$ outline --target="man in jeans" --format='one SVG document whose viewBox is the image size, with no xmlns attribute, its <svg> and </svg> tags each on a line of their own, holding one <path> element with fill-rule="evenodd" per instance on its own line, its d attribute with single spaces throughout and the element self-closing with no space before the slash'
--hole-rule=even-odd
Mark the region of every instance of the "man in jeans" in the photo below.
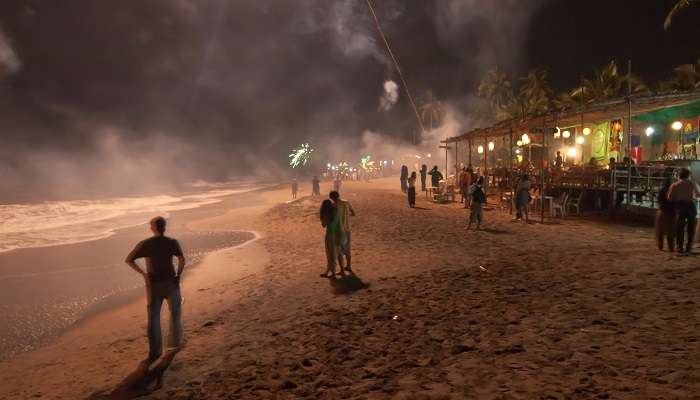
<svg viewBox="0 0 700 400">
<path fill-rule="evenodd" d="M 679 180 L 670 186 L 668 197 L 675 207 L 677 214 L 676 239 L 677 249 L 680 254 L 687 253 L 692 253 L 692 247 L 696 224 L 696 217 L 697 213 L 696 206 L 696 196 L 700 191 L 695 183 L 690 180 L 690 171 L 684 167 L 679 173 Z M 687 231 L 687 244 L 684 248 L 684 230 Z"/>
<path fill-rule="evenodd" d="M 185 264 L 185 260 L 180 246 L 177 240 L 164 236 L 167 221 L 162 217 L 155 217 L 150 222 L 150 228 L 153 233 L 152 237 L 138 243 L 125 260 L 129 266 L 145 278 L 148 298 L 147 306 L 148 320 L 149 361 L 154 361 L 159 358 L 162 353 L 162 336 L 160 322 L 160 314 L 163 300 L 167 301 L 170 312 L 170 328 L 168 346 L 178 348 L 182 345 L 181 298 L 179 283 Z M 146 272 L 134 261 L 140 258 L 146 258 Z M 178 265 L 176 273 L 173 263 L 173 257 L 177 257 Z"/>
<path fill-rule="evenodd" d="M 333 201 L 340 219 L 341 228 L 343 232 L 343 238 L 341 241 L 340 251 L 342 256 L 345 256 L 346 261 L 345 268 L 341 268 L 341 273 L 345 270 L 352 272 L 351 263 L 351 234 L 350 217 L 356 215 L 354 210 L 349 202 L 345 200 L 341 200 L 338 191 L 330 191 L 329 198 Z"/>
</svg>

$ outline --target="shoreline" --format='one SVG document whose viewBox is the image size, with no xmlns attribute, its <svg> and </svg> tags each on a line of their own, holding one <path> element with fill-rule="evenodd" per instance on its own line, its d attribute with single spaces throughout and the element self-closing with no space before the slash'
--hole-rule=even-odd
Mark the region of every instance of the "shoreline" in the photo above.
<svg viewBox="0 0 700 400">
<path fill-rule="evenodd" d="M 36 267 L 25 269 L 29 262 L 39 260 L 49 263 L 54 263 L 53 254 L 63 254 L 58 259 L 67 259 L 71 264 L 75 254 L 102 254 L 107 250 L 114 253 L 114 248 L 121 248 L 121 253 L 128 252 L 127 246 L 131 246 L 148 234 L 142 228 L 144 224 L 138 226 L 118 229 L 110 238 L 71 244 L 16 250 L 0 254 L 0 258 L 6 266 L 18 271 L 9 271 L 0 277 L 8 285 L 14 285 L 18 282 L 25 286 L 30 283 L 57 279 L 64 280 L 73 276 L 79 277 L 84 275 L 105 274 L 115 268 L 119 269 L 121 275 L 128 275 L 129 282 L 136 281 L 136 286 L 108 292 L 76 310 L 75 315 L 67 325 L 63 326 L 59 319 L 54 322 L 46 321 L 50 324 L 36 333 L 41 336 L 16 336 L 20 340 L 15 342 L 14 336 L 19 334 L 12 330 L 25 327 L 23 320 L 13 320 L 13 315 L 21 310 L 12 311 L 15 303 L 20 300 L 16 299 L 9 293 L 5 293 L 4 308 L 12 313 L 5 313 L 6 318 L 11 318 L 5 326 L 7 332 L 4 340 L 7 351 L 0 360 L 0 363 L 10 363 L 18 357 L 34 352 L 51 345 L 63 336 L 101 314 L 122 307 L 126 307 L 144 299 L 143 284 L 135 277 L 119 261 L 109 264 L 93 264 L 88 260 L 77 268 L 36 269 Z M 235 249 L 260 239 L 260 233 L 246 227 L 218 229 L 210 229 L 205 225 L 197 225 L 196 221 L 209 218 L 219 218 L 232 210 L 249 207 L 251 202 L 255 202 L 264 197 L 263 193 L 278 191 L 279 185 L 268 186 L 230 195 L 223 198 L 219 202 L 185 210 L 171 211 L 171 219 L 182 225 L 182 229 L 197 237 L 199 242 L 209 242 L 212 235 L 227 241 L 233 240 L 233 246 L 208 250 L 203 253 L 196 248 L 184 249 L 189 254 L 187 270 L 183 279 L 183 284 L 189 280 L 195 271 L 201 268 L 208 255 L 223 249 Z M 21 348 L 11 346 L 21 344 Z"/>
</svg>

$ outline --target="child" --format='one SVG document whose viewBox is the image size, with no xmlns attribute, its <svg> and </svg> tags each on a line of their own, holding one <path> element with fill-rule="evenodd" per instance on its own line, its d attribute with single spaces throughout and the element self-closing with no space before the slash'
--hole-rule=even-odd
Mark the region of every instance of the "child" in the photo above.
<svg viewBox="0 0 700 400">
<path fill-rule="evenodd" d="M 674 252 L 675 221 L 675 208 L 668 198 L 668 192 L 671 185 L 671 178 L 667 176 L 658 195 L 659 208 L 657 212 L 656 225 L 656 234 L 657 244 L 660 251 L 663 251 L 664 237 L 665 237 L 668 245 L 669 251 Z"/>
<path fill-rule="evenodd" d="M 480 230 L 480 225 L 483 220 L 483 208 L 486 203 L 486 195 L 483 186 L 483 177 L 479 177 L 476 183 L 472 185 L 470 189 L 471 205 L 471 211 L 470 215 L 469 222 L 467 229 L 471 228 L 472 223 L 476 221 L 477 225 L 475 229 Z"/>
<path fill-rule="evenodd" d="M 408 179 L 408 199 L 409 207 L 411 208 L 415 208 L 416 196 L 416 178 L 417 180 L 416 172 L 412 172 L 412 173 Z"/>
</svg>

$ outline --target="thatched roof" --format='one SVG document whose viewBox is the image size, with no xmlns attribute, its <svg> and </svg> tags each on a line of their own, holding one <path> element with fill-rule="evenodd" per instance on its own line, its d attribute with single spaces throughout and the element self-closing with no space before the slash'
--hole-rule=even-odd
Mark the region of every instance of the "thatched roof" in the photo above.
<svg viewBox="0 0 700 400">
<path fill-rule="evenodd" d="M 485 136 L 492 138 L 507 136 L 512 132 L 515 136 L 539 128 L 569 127 L 580 126 L 583 118 L 583 123 L 597 123 L 608 120 L 617 119 L 627 119 L 629 111 L 628 98 L 619 98 L 586 105 L 582 108 L 574 109 L 561 112 L 554 112 L 537 116 L 526 121 L 522 121 L 515 119 L 506 120 L 486 128 L 477 128 L 458 136 L 449 138 L 441 142 L 446 143 L 451 143 L 474 139 L 482 140 Z M 700 91 L 649 96 L 632 97 L 632 117 L 647 113 L 672 107 L 681 106 L 700 101 Z"/>
</svg>

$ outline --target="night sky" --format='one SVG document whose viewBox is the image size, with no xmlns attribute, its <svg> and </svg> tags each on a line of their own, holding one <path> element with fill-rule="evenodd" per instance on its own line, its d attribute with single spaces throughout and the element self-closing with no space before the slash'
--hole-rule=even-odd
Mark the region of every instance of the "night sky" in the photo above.
<svg viewBox="0 0 700 400">
<path fill-rule="evenodd" d="M 381 45 L 364 1 L 300 0 L 256 1 L 192 0 L 105 1 L 83 0 L 5 0 L 0 3 L 0 120 L 4 145 L 0 151 L 0 170 L 5 182 L 0 199 L 10 191 L 35 190 L 48 193 L 88 190 L 110 193 L 135 192 L 169 183 L 199 178 L 214 180 L 250 172 L 262 159 L 270 171 L 285 164 L 290 148 L 309 139 L 321 154 L 354 157 L 362 148 L 362 131 L 370 130 L 392 140 L 409 140 L 417 125 L 402 90 L 397 104 L 387 111 L 378 109 L 384 80 L 398 80 Z M 375 0 L 377 11 L 416 98 L 431 89 L 454 114 L 465 131 L 476 121 L 476 88 L 485 71 L 497 65 L 517 77 L 531 68 L 547 68 L 553 88 L 558 92 L 573 86 L 581 75 L 614 59 L 622 66 L 631 57 L 635 72 L 648 81 L 667 77 L 673 67 L 699 58 L 700 6 L 686 11 L 676 19 L 669 32 L 662 29 L 663 19 L 675 0 L 442 0 Z"/>
</svg>

